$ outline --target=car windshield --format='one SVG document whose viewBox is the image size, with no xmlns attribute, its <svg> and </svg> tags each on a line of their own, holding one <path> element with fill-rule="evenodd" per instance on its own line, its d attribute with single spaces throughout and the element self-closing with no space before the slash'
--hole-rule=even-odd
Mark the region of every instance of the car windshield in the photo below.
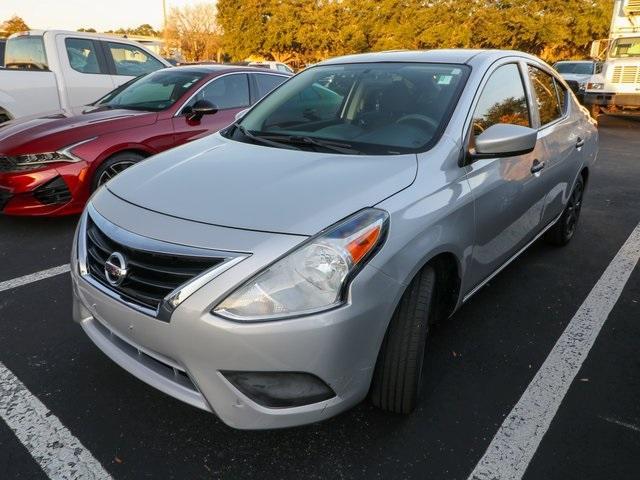
<svg viewBox="0 0 640 480">
<path fill-rule="evenodd" d="M 615 40 L 611 48 L 610 57 L 616 58 L 633 57 L 640 57 L 640 37 L 633 37 L 631 38 L 622 38 Z"/>
<path fill-rule="evenodd" d="M 226 130 L 223 135 L 241 141 L 267 144 L 274 147 L 307 149 L 343 153 L 394 154 L 424 151 L 432 146 L 445 126 L 468 76 L 469 68 L 463 65 L 424 63 L 392 63 L 388 62 L 317 66 L 307 69 L 283 84 L 248 113 L 239 123 Z"/>
<path fill-rule="evenodd" d="M 94 105 L 99 108 L 113 108 L 149 111 L 159 111 L 167 109 L 177 102 L 192 86 L 204 77 L 205 73 L 175 70 L 160 70 L 130 81 L 126 86 L 117 88 Z"/>
<path fill-rule="evenodd" d="M 590 62 L 564 62 L 558 63 L 555 67 L 558 72 L 562 74 L 573 74 L 590 75 L 594 73 L 594 64 Z"/>
</svg>

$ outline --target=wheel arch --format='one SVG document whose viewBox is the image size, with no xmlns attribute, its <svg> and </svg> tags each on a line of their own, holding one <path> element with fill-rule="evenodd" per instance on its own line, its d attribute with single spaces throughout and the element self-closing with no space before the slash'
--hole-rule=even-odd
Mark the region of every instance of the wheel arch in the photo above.
<svg viewBox="0 0 640 480">
<path fill-rule="evenodd" d="M 155 154 L 155 152 L 150 152 L 149 149 L 132 147 L 133 148 L 127 148 L 117 149 L 107 154 L 105 151 L 96 161 L 92 162 L 91 174 L 88 177 L 89 179 L 88 186 L 90 192 L 94 183 L 96 174 L 100 171 L 101 166 L 106 162 L 116 156 L 128 153 L 132 153 L 141 156 L 145 159 Z"/>
<path fill-rule="evenodd" d="M 589 182 L 589 178 L 590 174 L 589 168 L 586 166 L 584 166 L 580 172 L 580 174 L 582 177 L 584 184 L 585 188 L 586 188 Z"/>
</svg>

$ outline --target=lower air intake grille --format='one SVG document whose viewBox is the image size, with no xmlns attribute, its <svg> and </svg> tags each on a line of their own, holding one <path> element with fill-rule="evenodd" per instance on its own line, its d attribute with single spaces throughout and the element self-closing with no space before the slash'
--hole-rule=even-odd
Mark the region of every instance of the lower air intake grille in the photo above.
<svg viewBox="0 0 640 480">
<path fill-rule="evenodd" d="M 71 199 L 71 194 L 67 186 L 62 177 L 56 177 L 56 178 L 37 188 L 33 193 L 34 197 L 40 202 L 46 205 L 59 204 L 63 204 L 69 202 Z"/>
<path fill-rule="evenodd" d="M 207 270 L 223 262 L 226 258 L 210 257 L 197 257 L 182 255 L 174 255 L 136 249 L 117 242 L 105 234 L 89 217 L 87 221 L 86 241 L 87 255 L 87 265 L 91 277 L 129 301 L 137 305 L 156 310 L 164 297 L 177 288 Z M 113 252 L 118 252 L 126 259 L 128 272 L 124 281 L 118 286 L 111 285 L 105 275 L 105 263 Z"/>
<path fill-rule="evenodd" d="M 12 171 L 15 167 L 15 163 L 12 161 L 6 156 L 4 156 L 0 155 L 0 172 L 5 172 Z"/>
<path fill-rule="evenodd" d="M 0 188 L 0 211 L 2 211 L 7 203 L 11 199 L 12 195 L 8 190 Z"/>
</svg>

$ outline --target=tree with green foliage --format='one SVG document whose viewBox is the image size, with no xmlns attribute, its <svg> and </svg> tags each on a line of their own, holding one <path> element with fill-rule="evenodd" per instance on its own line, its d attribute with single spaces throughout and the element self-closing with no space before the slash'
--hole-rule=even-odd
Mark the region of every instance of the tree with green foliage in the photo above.
<svg viewBox="0 0 640 480">
<path fill-rule="evenodd" d="M 614 0 L 313 0 L 217 0 L 218 23 L 222 30 L 222 43 L 225 51 L 233 60 L 242 60 L 252 55 L 276 58 L 291 58 L 300 63 L 314 62 L 335 55 L 392 49 L 467 48 L 506 48 L 526 51 L 551 61 L 563 58 L 586 57 L 592 39 L 606 37 Z"/>
<path fill-rule="evenodd" d="M 7 37 L 15 33 L 31 30 L 22 18 L 17 16 L 14 16 L 0 25 L 0 31 Z"/>
</svg>

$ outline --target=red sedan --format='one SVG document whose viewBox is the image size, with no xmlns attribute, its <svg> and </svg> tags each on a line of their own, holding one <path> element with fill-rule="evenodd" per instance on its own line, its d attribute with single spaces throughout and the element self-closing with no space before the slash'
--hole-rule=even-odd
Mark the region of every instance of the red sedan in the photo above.
<svg viewBox="0 0 640 480">
<path fill-rule="evenodd" d="M 133 80 L 100 99 L 81 115 L 73 116 L 64 113 L 0 124 L 0 212 L 9 215 L 53 216 L 79 213 L 94 190 L 124 169 L 152 155 L 214 132 L 232 123 L 237 113 L 253 104 L 267 93 L 287 79 L 290 75 L 257 68 L 202 65 L 161 70 Z"/>
</svg>

